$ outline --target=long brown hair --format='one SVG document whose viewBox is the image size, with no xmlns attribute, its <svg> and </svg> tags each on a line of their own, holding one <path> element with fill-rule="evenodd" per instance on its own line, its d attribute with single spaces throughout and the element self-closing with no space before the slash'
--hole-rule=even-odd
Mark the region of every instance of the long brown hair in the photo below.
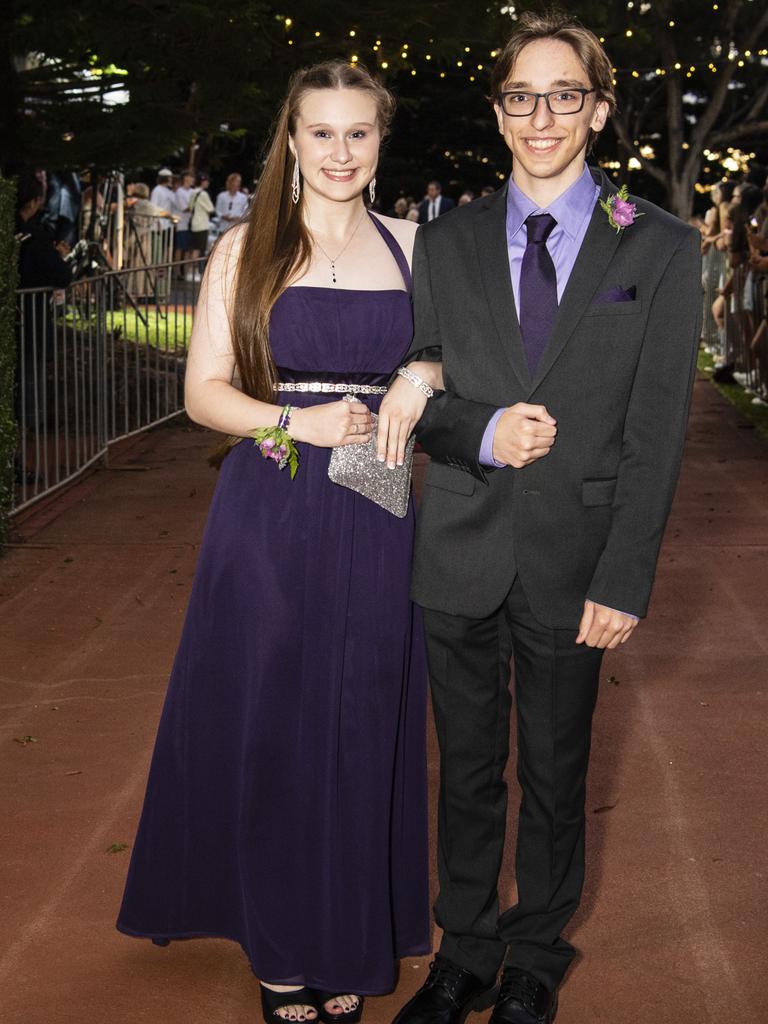
<svg viewBox="0 0 768 1024">
<path fill-rule="evenodd" d="M 304 221 L 302 199 L 295 205 L 290 197 L 295 161 L 287 140 L 295 134 L 300 105 L 307 92 L 319 89 L 359 89 L 369 92 L 376 101 L 378 125 L 382 141 L 388 133 L 394 113 L 395 101 L 391 93 L 362 66 L 334 59 L 294 72 L 273 130 L 262 174 L 249 210 L 244 219 L 246 225 L 234 275 L 230 325 L 237 373 L 244 393 L 263 402 L 274 402 L 277 373 L 269 342 L 269 327 L 272 308 L 290 280 L 298 276 L 311 257 L 311 240 Z M 228 450 L 242 438 L 230 437 L 210 456 L 211 465 L 219 466 Z"/>
</svg>

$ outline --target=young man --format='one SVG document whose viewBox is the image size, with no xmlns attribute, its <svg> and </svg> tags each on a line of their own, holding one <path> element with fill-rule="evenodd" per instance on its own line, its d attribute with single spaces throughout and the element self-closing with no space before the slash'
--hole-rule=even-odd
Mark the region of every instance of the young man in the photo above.
<svg viewBox="0 0 768 1024">
<path fill-rule="evenodd" d="M 700 328 L 700 238 L 698 232 L 642 199 L 611 207 L 618 231 L 599 202 L 617 203 L 614 185 L 584 163 L 588 148 L 615 108 L 611 64 L 595 36 L 566 17 L 525 14 L 500 57 L 491 83 L 497 123 L 514 160 L 507 188 L 427 224 L 418 233 L 415 251 L 415 338 L 410 357 L 442 359 L 446 390 L 430 400 L 415 433 L 432 460 L 426 476 L 414 564 L 413 598 L 424 608 L 433 698 L 442 761 L 438 835 L 439 894 L 434 913 L 444 935 L 428 980 L 397 1017 L 397 1024 L 460 1024 L 469 1010 L 495 1004 L 491 1024 L 549 1024 L 556 1014 L 557 990 L 575 953 L 561 933 L 579 904 L 584 872 L 585 789 L 592 718 L 603 651 L 627 640 L 646 611 L 659 548 L 679 470 Z M 519 782 L 522 790 L 516 858 L 517 905 L 500 913 L 497 893 L 508 805 L 503 775 L 508 753 L 510 655 L 514 658 Z"/>
</svg>

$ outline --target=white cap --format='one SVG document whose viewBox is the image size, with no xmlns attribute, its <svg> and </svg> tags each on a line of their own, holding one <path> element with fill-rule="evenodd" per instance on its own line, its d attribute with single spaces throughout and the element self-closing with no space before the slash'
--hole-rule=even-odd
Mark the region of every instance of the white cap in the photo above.
<svg viewBox="0 0 768 1024">
<path fill-rule="evenodd" d="M 168 168 L 161 168 L 158 172 L 158 177 L 172 177 L 172 171 Z"/>
</svg>

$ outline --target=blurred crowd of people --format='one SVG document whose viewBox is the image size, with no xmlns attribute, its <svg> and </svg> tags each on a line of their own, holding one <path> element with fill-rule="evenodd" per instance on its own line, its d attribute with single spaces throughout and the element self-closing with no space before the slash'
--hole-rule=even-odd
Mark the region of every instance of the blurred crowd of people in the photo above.
<svg viewBox="0 0 768 1024">
<path fill-rule="evenodd" d="M 237 222 L 248 209 L 250 194 L 239 173 L 229 173 L 224 189 L 213 199 L 209 174 L 186 171 L 176 174 L 165 166 L 158 171 L 153 188 L 143 180 L 129 180 L 124 186 L 123 268 L 133 268 L 172 262 L 177 265 L 185 261 L 188 269 L 177 266 L 177 276 L 185 275 L 189 280 L 200 280 L 199 260 L 207 254 L 216 237 Z M 100 262 L 106 270 L 117 268 L 114 221 L 119 202 L 115 175 L 99 177 L 95 189 L 87 170 L 81 174 L 35 169 L 20 175 L 17 202 L 16 233 L 20 243 L 21 287 L 62 286 L 62 281 L 71 279 L 78 242 L 95 242 Z M 199 261 L 190 269 L 190 261 Z"/>
<path fill-rule="evenodd" d="M 765 168 L 756 165 L 743 180 L 723 180 L 711 190 L 711 207 L 698 223 L 702 234 L 704 320 L 701 340 L 714 359 L 714 378 L 721 382 L 736 382 L 752 393 L 754 404 L 768 404 L 768 194 Z M 199 281 L 203 260 L 218 237 L 239 221 L 248 210 L 251 193 L 238 172 L 228 174 L 224 188 L 213 197 L 208 173 L 174 172 L 167 166 L 158 170 L 154 187 L 141 180 L 127 181 L 124 194 L 125 225 L 123 266 L 133 268 L 173 262 L 177 276 Z M 100 178 L 95 190 L 88 174 L 36 170 L 20 176 L 15 230 L 20 241 L 20 287 L 64 287 L 73 275 L 72 251 L 80 238 L 97 242 L 106 268 L 115 266 L 108 226 L 118 202 L 109 178 Z M 423 196 L 399 195 L 387 215 L 423 224 L 479 197 L 467 189 L 454 198 L 444 194 L 440 182 L 434 179 L 426 184 Z M 490 184 L 481 190 L 480 197 L 496 191 Z"/>
<path fill-rule="evenodd" d="M 765 167 L 757 166 L 752 168 L 743 181 L 725 180 L 711 190 L 711 205 L 701 225 L 702 234 L 704 313 L 702 343 L 714 358 L 714 379 L 724 383 L 736 382 L 753 395 L 753 404 L 768 405 L 768 328 L 766 322 L 768 299 L 768 195 Z"/>
<path fill-rule="evenodd" d="M 419 201 L 412 196 L 401 195 L 395 201 L 391 209 L 387 210 L 387 215 L 400 219 L 407 219 L 420 224 L 426 223 L 447 212 L 457 206 L 462 206 L 473 201 L 477 197 L 473 191 L 467 190 L 461 192 L 457 201 L 443 194 L 441 183 L 434 179 L 427 184 L 424 195 Z M 488 185 L 483 188 L 480 193 L 481 197 L 491 194 L 496 190 L 494 186 Z"/>
</svg>

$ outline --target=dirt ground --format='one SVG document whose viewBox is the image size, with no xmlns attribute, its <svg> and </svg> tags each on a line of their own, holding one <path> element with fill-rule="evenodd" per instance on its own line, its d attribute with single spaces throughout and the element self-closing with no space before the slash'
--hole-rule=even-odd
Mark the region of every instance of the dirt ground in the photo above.
<svg viewBox="0 0 768 1024">
<path fill-rule="evenodd" d="M 187 600 L 203 523 L 216 475 L 203 462 L 210 436 L 178 422 L 157 429 L 116 454 L 110 464 L 19 522 L 17 542 L 0 561 L 0 833 L 0 1019 L 6 1024 L 243 1024 L 259 1020 L 257 985 L 238 946 L 202 939 L 161 948 L 117 934 L 114 926 L 160 707 Z M 765 763 L 768 681 L 765 581 L 768 577 L 768 450 L 707 382 L 698 381 L 681 484 L 663 549 L 651 612 L 629 644 L 606 658 L 596 722 L 588 801 L 589 853 L 584 903 L 568 934 L 582 952 L 562 991 L 558 1024 L 764 1024 L 768 1019 L 768 978 L 763 950 L 768 929 Z M 366 1004 L 367 1024 L 385 1024 L 426 975 L 428 958 L 403 961 L 397 992 Z M 434 738 L 430 733 L 430 771 L 433 805 L 438 769 Z M 507 863 L 507 895 L 513 884 Z"/>
</svg>

